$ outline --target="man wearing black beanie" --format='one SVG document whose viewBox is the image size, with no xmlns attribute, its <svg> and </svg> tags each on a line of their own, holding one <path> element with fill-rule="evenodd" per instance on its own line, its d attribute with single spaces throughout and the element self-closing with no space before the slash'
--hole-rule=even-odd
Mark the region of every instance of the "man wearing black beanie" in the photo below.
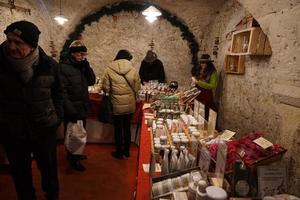
<svg viewBox="0 0 300 200">
<path fill-rule="evenodd" d="M 31 170 L 32 156 L 36 161 L 42 177 L 42 187 L 48 200 L 53 200 L 58 199 L 59 190 L 57 173 L 56 152 L 56 131 L 61 121 L 63 114 L 63 88 L 60 74 L 59 65 L 42 50 L 38 45 L 39 36 L 40 32 L 37 26 L 30 22 L 26 21 L 18 21 L 9 25 L 4 32 L 7 38 L 0 46 L 0 126 L 2 129 L 1 141 L 6 151 L 16 189 L 18 200 L 36 200 L 35 191 L 32 180 L 32 174 Z"/>
</svg>

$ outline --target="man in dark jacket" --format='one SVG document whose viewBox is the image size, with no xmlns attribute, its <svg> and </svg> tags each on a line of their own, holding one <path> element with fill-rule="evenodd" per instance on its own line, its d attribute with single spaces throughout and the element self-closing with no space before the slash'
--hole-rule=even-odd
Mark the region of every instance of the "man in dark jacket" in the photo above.
<svg viewBox="0 0 300 200">
<path fill-rule="evenodd" d="M 90 66 L 86 58 L 87 53 L 87 49 L 85 45 L 80 40 L 76 40 L 72 42 L 69 48 L 69 52 L 67 56 L 61 63 L 62 76 L 65 90 L 64 107 L 65 113 L 65 126 L 66 128 L 69 122 L 77 123 L 77 120 L 83 120 L 83 124 L 85 128 L 86 122 L 86 118 L 88 113 L 90 109 L 90 103 L 89 99 L 88 86 L 95 85 L 96 78 L 93 70 Z M 67 149 L 67 158 L 69 161 L 72 168 L 79 171 L 84 171 L 85 167 L 79 161 L 87 158 L 84 155 L 71 152 Z"/>
<path fill-rule="evenodd" d="M 9 25 L 4 32 L 6 34 L 7 40 L 0 45 L 0 117 L 1 137 L 10 165 L 12 174 L 17 192 L 18 200 L 36 200 L 35 191 L 32 181 L 31 161 L 33 157 L 36 161 L 42 177 L 42 187 L 48 200 L 58 199 L 58 194 L 59 190 L 57 173 L 56 152 L 56 131 L 61 121 L 62 116 L 63 90 L 62 83 L 60 77 L 59 65 L 51 58 L 38 46 L 38 42 L 40 31 L 33 23 L 26 21 L 18 21 Z"/>
<path fill-rule="evenodd" d="M 161 83 L 165 82 L 165 75 L 163 63 L 158 59 L 156 53 L 151 50 L 149 50 L 146 55 L 141 64 L 139 72 L 140 77 L 142 84 L 143 84 L 151 80 L 158 80 L 159 83 Z"/>
</svg>

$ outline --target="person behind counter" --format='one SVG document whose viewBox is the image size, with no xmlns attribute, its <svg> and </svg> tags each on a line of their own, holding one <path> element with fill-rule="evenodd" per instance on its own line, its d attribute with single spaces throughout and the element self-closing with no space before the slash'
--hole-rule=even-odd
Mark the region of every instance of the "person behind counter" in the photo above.
<svg viewBox="0 0 300 200">
<path fill-rule="evenodd" d="M 209 54 L 203 54 L 200 59 L 199 61 L 199 65 L 195 67 L 193 67 L 191 72 L 192 76 L 192 84 L 196 86 L 201 92 L 197 97 L 196 99 L 205 105 L 205 119 L 208 120 L 209 114 L 209 110 L 210 108 L 214 110 L 216 110 L 216 108 L 214 102 L 214 96 L 213 91 L 216 89 L 218 80 L 217 74 L 217 70 L 213 64 L 213 59 L 212 61 Z"/>
<path fill-rule="evenodd" d="M 42 188 L 48 200 L 54 200 L 58 199 L 59 191 L 57 169 L 56 146 L 56 131 L 62 120 L 63 116 L 63 86 L 60 77 L 60 72 L 58 63 L 48 56 L 38 44 L 40 32 L 39 28 L 34 24 L 28 21 L 18 21 L 9 25 L 4 32 L 6 35 L 6 40 L 0 46 L 0 115 L 1 141 L 4 146 L 9 162 L 13 178 L 18 200 L 37 200 L 32 177 L 32 157 L 36 160 L 37 165 L 41 175 Z"/>
<path fill-rule="evenodd" d="M 130 156 L 131 130 L 130 128 L 131 124 L 131 119 L 136 109 L 136 94 L 140 88 L 140 79 L 137 72 L 130 61 L 132 57 L 131 53 L 127 50 L 120 50 L 117 54 L 114 60 L 105 70 L 102 80 L 102 90 L 106 93 L 110 93 L 110 96 L 113 107 L 113 123 L 114 127 L 115 141 L 116 151 L 112 152 L 112 156 L 118 159 L 122 159 L 123 156 L 128 157 Z"/>
<path fill-rule="evenodd" d="M 86 129 L 86 119 L 87 115 L 90 110 L 90 104 L 88 90 L 88 86 L 95 85 L 96 77 L 94 72 L 86 58 L 87 53 L 87 49 L 81 40 L 75 40 L 70 44 L 68 55 L 62 60 L 61 64 L 62 78 L 64 85 L 64 95 L 65 93 L 64 102 L 64 111 L 65 134 L 67 125 L 69 122 L 75 123 L 79 120 L 83 120 L 83 125 Z M 80 160 L 86 159 L 86 155 L 76 154 L 71 153 L 67 148 L 67 158 L 69 162 L 72 169 L 79 171 L 84 171 L 85 169 Z"/>
<path fill-rule="evenodd" d="M 161 83 L 165 82 L 165 75 L 163 63 L 157 58 L 157 54 L 151 50 L 149 50 L 146 55 L 141 64 L 139 72 L 140 77 L 142 84 L 151 80 L 158 80 L 159 83 Z"/>
</svg>

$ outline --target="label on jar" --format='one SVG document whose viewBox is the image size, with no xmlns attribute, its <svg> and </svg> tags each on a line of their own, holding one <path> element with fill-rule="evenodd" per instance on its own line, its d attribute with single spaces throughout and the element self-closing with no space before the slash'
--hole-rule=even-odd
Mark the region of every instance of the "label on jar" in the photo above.
<svg viewBox="0 0 300 200">
<path fill-rule="evenodd" d="M 247 181 L 243 180 L 240 180 L 236 182 L 235 189 L 236 194 L 243 197 L 247 196 L 250 190 L 249 183 L 248 185 Z"/>
</svg>

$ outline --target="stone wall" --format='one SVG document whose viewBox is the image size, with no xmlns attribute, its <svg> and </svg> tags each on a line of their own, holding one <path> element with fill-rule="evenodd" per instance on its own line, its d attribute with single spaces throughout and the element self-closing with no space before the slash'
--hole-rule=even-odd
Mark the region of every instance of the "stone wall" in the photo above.
<svg viewBox="0 0 300 200">
<path fill-rule="evenodd" d="M 215 63 L 220 73 L 220 87 L 217 94 L 219 105 L 219 127 L 235 131 L 240 135 L 246 134 L 253 130 L 259 130 L 265 132 L 265 137 L 274 143 L 279 143 L 288 150 L 284 158 L 290 173 L 290 192 L 299 195 L 300 181 L 299 171 L 300 165 L 298 153 L 300 147 L 299 141 L 300 109 L 300 75 L 299 58 L 300 53 L 299 42 L 299 23 L 296 19 L 300 17 L 299 1 L 277 1 L 277 3 L 265 1 L 236 1 L 228 0 L 220 9 L 208 31 L 212 33 L 206 41 L 209 52 L 212 54 L 213 45 L 215 37 L 220 37 L 220 42 L 218 56 Z M 232 41 L 226 39 L 226 35 L 234 30 L 236 24 L 245 16 L 251 13 L 259 23 L 265 33 L 268 37 L 272 48 L 272 56 L 247 56 L 245 65 L 246 69 L 244 75 L 236 75 L 226 74 L 223 68 L 225 56 Z"/>
<path fill-rule="evenodd" d="M 189 83 L 185 77 L 189 77 L 191 67 L 191 55 L 186 41 L 182 39 L 180 30 L 172 25 L 167 21 L 162 19 L 153 24 L 149 24 L 140 13 L 134 12 L 124 12 L 109 16 L 102 17 L 99 21 L 91 24 L 91 26 L 87 26 L 82 34 L 84 42 L 85 42 L 89 50 L 89 57 L 93 67 L 97 75 L 101 76 L 105 68 L 114 58 L 119 49 L 127 49 L 132 52 L 133 58 L 132 62 L 137 69 L 138 70 L 143 59 L 146 53 L 150 48 L 148 45 L 153 37 L 155 47 L 154 45 L 154 50 L 157 54 L 159 59 L 163 62 L 165 69 L 167 81 L 173 80 L 177 80 L 182 84 L 188 85 Z"/>
</svg>

